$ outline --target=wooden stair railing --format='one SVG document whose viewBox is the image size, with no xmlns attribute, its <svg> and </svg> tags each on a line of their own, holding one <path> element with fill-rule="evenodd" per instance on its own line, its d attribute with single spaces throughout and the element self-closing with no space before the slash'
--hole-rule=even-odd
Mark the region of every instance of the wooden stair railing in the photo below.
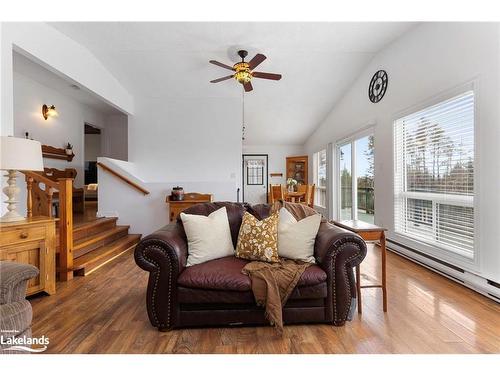
<svg viewBox="0 0 500 375">
<path fill-rule="evenodd" d="M 28 218 L 41 215 L 52 217 L 52 201 L 54 192 L 58 190 L 59 198 L 59 255 L 59 280 L 66 281 L 73 278 L 73 178 L 58 178 L 57 182 L 37 173 L 25 171 L 27 187 L 27 212 Z M 44 185 L 43 189 L 40 184 Z"/>
<path fill-rule="evenodd" d="M 119 173 L 106 165 L 100 162 L 96 162 L 98 163 L 96 164 L 104 170 L 118 178 L 130 186 L 139 191 L 145 195 L 151 194 L 150 193 L 150 192 L 128 178 Z"/>
</svg>

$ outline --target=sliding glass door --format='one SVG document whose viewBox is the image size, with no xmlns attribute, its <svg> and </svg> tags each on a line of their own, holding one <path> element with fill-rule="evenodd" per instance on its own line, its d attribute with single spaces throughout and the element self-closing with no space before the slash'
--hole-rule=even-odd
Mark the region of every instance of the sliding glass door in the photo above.
<svg viewBox="0 0 500 375">
<path fill-rule="evenodd" d="M 338 153 L 340 168 L 339 167 L 340 175 L 340 192 L 340 214 L 339 216 L 341 220 L 347 220 L 352 219 L 353 208 L 352 201 L 352 190 L 353 192 L 352 183 L 352 147 L 350 142 L 339 147 L 339 151 Z"/>
<path fill-rule="evenodd" d="M 338 184 L 338 216 L 340 220 L 361 220 L 370 223 L 374 223 L 374 217 L 375 213 L 374 206 L 374 137 L 372 133 L 365 134 L 356 137 L 350 138 L 338 144 L 337 148 Z"/>
</svg>

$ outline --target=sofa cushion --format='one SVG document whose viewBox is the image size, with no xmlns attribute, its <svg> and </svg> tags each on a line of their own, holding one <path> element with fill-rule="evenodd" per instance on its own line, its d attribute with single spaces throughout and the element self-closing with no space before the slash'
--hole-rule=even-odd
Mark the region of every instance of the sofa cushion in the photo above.
<svg viewBox="0 0 500 375">
<path fill-rule="evenodd" d="M 289 210 L 283 207 L 279 210 L 278 243 L 278 252 L 280 257 L 298 260 L 311 263 L 315 263 L 314 252 L 315 239 L 321 222 L 321 214 L 310 215 L 298 221 Z"/>
<path fill-rule="evenodd" d="M 213 212 L 225 206 L 227 212 L 233 245 L 234 248 L 236 248 L 239 230 L 241 225 L 243 214 L 248 206 L 242 203 L 222 202 L 213 202 L 209 203 L 202 203 L 194 205 L 182 211 L 187 214 L 199 215 L 203 215 L 207 216 Z M 181 224 L 183 223 L 179 216 L 177 220 Z"/>
<path fill-rule="evenodd" d="M 180 275 L 177 281 L 178 285 L 187 288 L 210 290 L 233 291 L 237 291 L 242 292 L 247 291 L 251 291 L 251 282 L 250 278 L 241 272 L 243 268 L 249 261 L 230 256 L 206 262 L 186 268 Z M 314 286 L 325 282 L 327 278 L 326 274 L 318 265 L 312 265 L 308 267 L 299 280 L 297 287 Z"/>
<path fill-rule="evenodd" d="M 207 261 L 233 255 L 235 250 L 232 242 L 226 207 L 223 207 L 213 212 L 209 216 L 188 214 L 181 212 L 180 215 L 184 228 L 188 242 L 188 256 L 186 266 L 187 267 L 203 263 Z"/>
<path fill-rule="evenodd" d="M 278 232 L 279 214 L 276 213 L 263 220 L 259 220 L 254 216 L 245 211 L 239 233 L 235 256 L 239 258 L 268 262 L 279 262 L 278 251 Z"/>
<path fill-rule="evenodd" d="M 195 305 L 232 304 L 235 305 L 240 304 L 257 306 L 253 295 L 252 291 L 207 290 L 191 288 L 179 287 L 178 290 L 178 300 L 180 304 Z M 323 303 L 322 301 L 327 295 L 327 286 L 325 282 L 316 285 L 304 286 L 297 286 L 289 297 L 287 304 L 293 304 L 289 301 L 298 301 L 311 300 L 319 301 L 319 305 Z"/>
<path fill-rule="evenodd" d="M 191 288 L 236 291 L 247 291 L 251 290 L 251 282 L 248 276 L 244 275 L 241 271 L 248 261 L 231 256 L 213 260 L 186 268 L 180 275 L 177 282 L 180 286 Z"/>
<path fill-rule="evenodd" d="M 326 282 L 327 278 L 326 274 L 320 266 L 314 265 L 310 265 L 305 271 L 302 275 L 297 284 L 299 287 L 304 286 L 311 286 Z"/>
</svg>

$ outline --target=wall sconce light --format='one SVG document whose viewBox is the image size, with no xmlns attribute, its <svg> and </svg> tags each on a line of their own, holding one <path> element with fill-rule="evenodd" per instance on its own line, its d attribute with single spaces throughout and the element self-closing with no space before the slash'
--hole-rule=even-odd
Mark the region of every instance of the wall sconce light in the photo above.
<svg viewBox="0 0 500 375">
<path fill-rule="evenodd" d="M 47 118 L 50 117 L 54 117 L 58 116 L 58 113 L 54 105 L 48 106 L 45 103 L 42 107 L 42 114 L 45 120 L 49 119 Z"/>
</svg>

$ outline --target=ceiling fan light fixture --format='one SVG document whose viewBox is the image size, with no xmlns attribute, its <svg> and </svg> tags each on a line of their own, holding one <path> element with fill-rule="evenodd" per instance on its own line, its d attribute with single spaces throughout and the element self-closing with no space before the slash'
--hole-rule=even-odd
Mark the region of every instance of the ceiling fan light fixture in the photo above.
<svg viewBox="0 0 500 375">
<path fill-rule="evenodd" d="M 248 54 L 248 52 L 244 50 L 240 50 L 237 54 L 241 57 L 242 61 L 235 64 L 232 67 L 214 60 L 210 60 L 209 63 L 213 64 L 226 69 L 234 71 L 234 74 L 216 79 L 210 81 L 210 83 L 218 83 L 233 78 L 238 82 L 243 85 L 245 93 L 254 90 L 251 81 L 254 78 L 258 78 L 277 81 L 281 79 L 281 74 L 268 73 L 262 72 L 254 72 L 255 68 L 266 59 L 266 56 L 260 53 L 254 56 L 249 62 L 245 62 L 244 59 Z"/>
<path fill-rule="evenodd" d="M 241 63 L 236 63 L 233 67 L 235 70 L 234 78 L 240 83 L 243 84 L 250 82 L 252 78 L 251 71 L 249 68 L 249 64 L 245 62 L 239 62 Z"/>
</svg>

